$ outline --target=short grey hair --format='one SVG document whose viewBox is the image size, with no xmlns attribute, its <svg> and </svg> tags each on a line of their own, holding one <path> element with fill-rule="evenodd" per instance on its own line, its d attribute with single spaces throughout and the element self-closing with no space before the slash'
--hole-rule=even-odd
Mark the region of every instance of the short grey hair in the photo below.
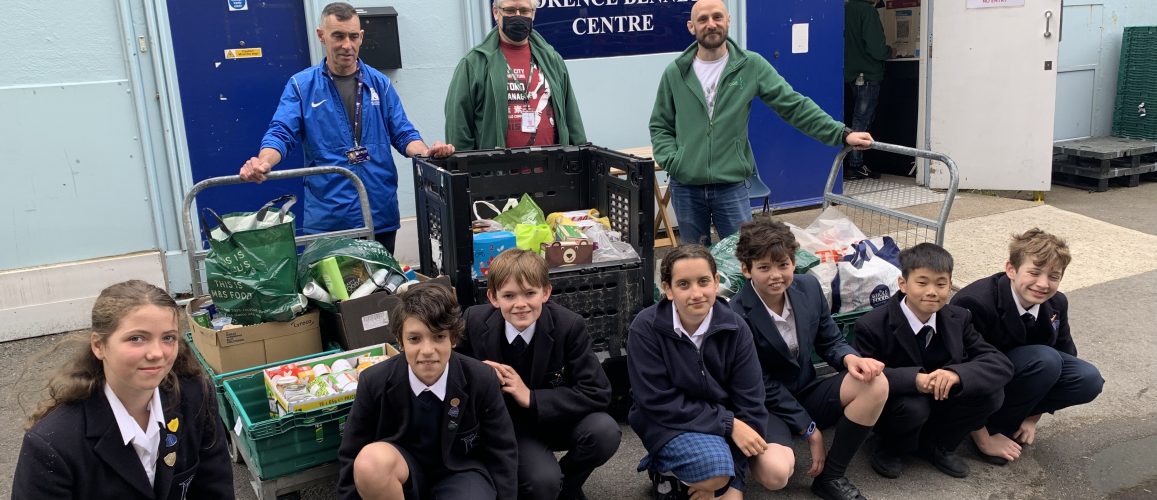
<svg viewBox="0 0 1157 500">
<path fill-rule="evenodd" d="M 324 24 L 326 18 L 332 15 L 339 21 L 346 21 L 357 15 L 356 11 L 353 6 L 345 2 L 334 2 L 325 6 L 322 11 L 319 24 Z"/>
</svg>

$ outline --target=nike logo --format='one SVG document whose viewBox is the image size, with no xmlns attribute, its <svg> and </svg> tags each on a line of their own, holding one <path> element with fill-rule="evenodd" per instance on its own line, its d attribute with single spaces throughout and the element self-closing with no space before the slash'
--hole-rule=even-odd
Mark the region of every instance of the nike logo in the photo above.
<svg viewBox="0 0 1157 500">
<path fill-rule="evenodd" d="M 316 108 L 325 103 L 328 100 L 323 100 L 319 102 L 311 102 L 311 106 L 314 108 Z"/>
</svg>

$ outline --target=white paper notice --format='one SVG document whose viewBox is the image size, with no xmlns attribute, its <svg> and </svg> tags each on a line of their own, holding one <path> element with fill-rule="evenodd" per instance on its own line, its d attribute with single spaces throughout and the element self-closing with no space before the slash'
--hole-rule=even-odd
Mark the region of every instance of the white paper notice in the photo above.
<svg viewBox="0 0 1157 500">
<path fill-rule="evenodd" d="M 384 311 L 368 315 L 362 317 L 362 326 L 364 331 L 366 331 L 386 326 L 389 324 L 388 314 L 385 310 Z"/>
<path fill-rule="evenodd" d="M 792 54 L 806 53 L 808 52 L 809 42 L 809 27 L 808 23 L 798 23 L 792 25 Z"/>
<path fill-rule="evenodd" d="M 1025 4 L 1025 0 L 967 0 L 967 8 L 971 9 L 1001 7 L 1023 7 Z"/>
</svg>

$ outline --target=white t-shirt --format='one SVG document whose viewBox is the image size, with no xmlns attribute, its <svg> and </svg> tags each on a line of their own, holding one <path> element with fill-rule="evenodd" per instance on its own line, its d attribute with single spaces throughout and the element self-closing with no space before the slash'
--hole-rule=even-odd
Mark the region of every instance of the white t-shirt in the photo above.
<svg viewBox="0 0 1157 500">
<path fill-rule="evenodd" d="M 693 61 L 693 68 L 702 86 L 707 105 L 709 118 L 713 118 L 713 112 L 717 87 L 723 71 L 727 64 L 730 55 L 725 53 L 722 57 L 714 61 L 706 61 L 700 60 L 697 56 Z"/>
</svg>

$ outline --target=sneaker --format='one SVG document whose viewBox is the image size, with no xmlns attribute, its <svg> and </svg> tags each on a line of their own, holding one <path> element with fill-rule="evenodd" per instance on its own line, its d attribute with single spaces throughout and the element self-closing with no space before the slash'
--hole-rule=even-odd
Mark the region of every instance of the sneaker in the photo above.
<svg viewBox="0 0 1157 500">
<path fill-rule="evenodd" d="M 869 178 L 875 179 L 879 179 L 881 177 L 880 174 L 870 169 L 865 165 L 861 165 L 858 169 L 855 169 L 859 175 Z"/>
<path fill-rule="evenodd" d="M 900 455 L 878 447 L 873 454 L 870 462 L 873 469 L 880 475 L 887 478 L 892 479 L 898 478 L 901 474 L 903 470 L 903 461 Z"/>
<path fill-rule="evenodd" d="M 811 486 L 811 491 L 817 496 L 826 500 L 867 500 L 847 477 L 841 477 L 836 479 L 818 479 L 814 480 Z"/>
<path fill-rule="evenodd" d="M 673 474 L 648 472 L 653 485 L 652 492 L 652 498 L 655 500 L 686 500 L 690 498 L 688 487 L 676 478 Z"/>
<path fill-rule="evenodd" d="M 845 168 L 843 174 L 843 180 L 846 181 L 866 179 L 867 177 L 866 175 L 862 174 L 859 170 L 855 170 L 850 168 Z"/>
<path fill-rule="evenodd" d="M 969 470 L 967 463 L 955 453 L 955 450 L 948 450 L 936 445 L 921 447 L 920 454 L 921 458 L 927 460 L 939 470 L 948 475 L 957 478 L 963 478 L 968 476 Z"/>
</svg>

